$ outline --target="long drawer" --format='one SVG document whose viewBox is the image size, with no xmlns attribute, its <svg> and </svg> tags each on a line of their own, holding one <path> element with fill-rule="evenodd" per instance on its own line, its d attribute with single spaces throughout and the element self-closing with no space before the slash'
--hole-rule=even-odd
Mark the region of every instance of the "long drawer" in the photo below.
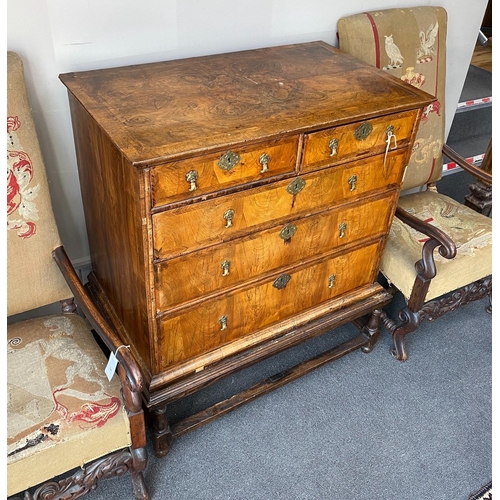
<svg viewBox="0 0 500 500">
<path fill-rule="evenodd" d="M 386 195 L 340 208 L 332 209 L 314 216 L 292 220 L 286 224 L 259 232 L 247 238 L 239 238 L 228 244 L 220 245 L 159 263 L 155 267 L 155 287 L 157 312 L 161 312 L 179 304 L 246 282 L 259 276 L 271 273 L 282 267 L 331 252 L 334 249 L 371 237 L 378 237 L 386 229 L 395 202 L 396 190 Z"/>
<path fill-rule="evenodd" d="M 352 200 L 356 200 L 378 190 L 385 190 L 400 183 L 404 167 L 403 161 L 407 152 L 403 150 L 370 158 L 308 174 L 288 180 L 277 182 L 270 186 L 255 188 L 188 206 L 160 212 L 153 215 L 153 241 L 154 259 L 159 260 L 177 256 L 238 237 L 255 231 L 259 225 L 273 226 L 293 217 L 320 212 L 330 207 Z"/>
<path fill-rule="evenodd" d="M 185 308 L 179 314 L 159 316 L 158 321 L 158 338 L 160 369 L 164 369 L 175 364 L 206 352 L 306 310 L 371 282 L 375 279 L 379 263 L 377 257 L 381 242 L 377 242 L 344 254 L 322 259 L 310 265 L 266 279 L 251 287 L 236 290 L 221 297 L 206 301 L 194 307 Z"/>
</svg>

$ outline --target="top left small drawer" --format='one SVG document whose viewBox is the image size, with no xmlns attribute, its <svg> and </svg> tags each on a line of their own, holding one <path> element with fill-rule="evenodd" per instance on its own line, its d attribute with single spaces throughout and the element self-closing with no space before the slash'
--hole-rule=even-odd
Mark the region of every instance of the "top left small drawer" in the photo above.
<svg viewBox="0 0 500 500">
<path fill-rule="evenodd" d="M 178 201 L 195 197 L 238 185 L 256 181 L 281 174 L 294 172 L 296 167 L 298 151 L 298 135 L 279 140 L 247 146 L 243 146 L 222 152 L 181 160 L 151 168 L 151 185 L 152 207 L 157 207 Z"/>
</svg>

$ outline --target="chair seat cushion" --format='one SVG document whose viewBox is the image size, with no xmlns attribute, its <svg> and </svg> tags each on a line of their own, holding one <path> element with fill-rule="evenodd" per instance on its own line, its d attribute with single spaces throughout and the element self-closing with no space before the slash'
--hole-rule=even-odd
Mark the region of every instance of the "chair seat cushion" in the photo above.
<svg viewBox="0 0 500 500">
<path fill-rule="evenodd" d="M 427 301 L 445 294 L 492 274 L 492 220 L 488 217 L 484 216 L 448 197 L 432 190 L 401 196 L 398 205 L 411 214 L 441 229 L 456 243 L 457 253 L 455 259 L 445 259 L 435 249 L 434 254 L 437 272 L 436 277 L 432 280 L 426 297 Z M 409 299 L 416 275 L 415 263 L 422 258 L 422 247 L 428 237 L 405 224 L 395 217 L 392 224 L 387 244 L 382 259 L 381 272 Z"/>
<path fill-rule="evenodd" d="M 117 375 L 109 382 L 104 372 L 107 360 L 94 339 L 86 320 L 75 314 L 47 316 L 8 325 L 7 361 L 8 365 L 7 434 L 7 444 L 8 496 L 21 491 L 131 444 L 129 423 L 120 393 L 120 383 Z"/>
</svg>

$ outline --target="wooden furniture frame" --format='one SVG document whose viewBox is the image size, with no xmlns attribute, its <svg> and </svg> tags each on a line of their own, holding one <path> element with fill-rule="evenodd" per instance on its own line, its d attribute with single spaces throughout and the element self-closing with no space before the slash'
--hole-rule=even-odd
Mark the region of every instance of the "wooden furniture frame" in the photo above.
<svg viewBox="0 0 500 500">
<path fill-rule="evenodd" d="M 376 282 L 378 264 L 396 202 L 405 165 L 422 110 L 433 97 L 343 54 L 323 42 L 308 43 L 59 76 L 68 89 L 93 268 L 88 285 L 100 308 L 130 346 L 145 375 L 144 402 L 153 417 L 155 454 L 165 456 L 173 436 L 178 436 L 322 364 L 360 348 L 369 353 L 377 339 L 380 311 L 392 297 Z M 171 427 L 166 406 L 233 373 L 347 322 L 354 322 L 360 334 L 316 358 L 269 379 Z"/>
</svg>

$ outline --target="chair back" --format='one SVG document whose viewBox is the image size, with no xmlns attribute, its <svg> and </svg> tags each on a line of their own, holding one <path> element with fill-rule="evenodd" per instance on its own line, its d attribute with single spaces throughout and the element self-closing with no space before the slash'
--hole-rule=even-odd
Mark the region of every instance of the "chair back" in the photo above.
<svg viewBox="0 0 500 500">
<path fill-rule="evenodd" d="M 72 297 L 72 295 L 52 256 L 52 251 L 61 244 L 51 203 L 48 182 L 26 89 L 23 64 L 19 56 L 13 52 L 8 52 L 7 57 L 7 244 L 7 315 L 16 314 Z"/>
<path fill-rule="evenodd" d="M 384 70 L 398 78 L 437 97 L 437 101 L 429 106 L 423 113 L 402 187 L 403 191 L 438 181 L 442 175 L 442 147 L 444 140 L 445 118 L 444 108 L 445 100 L 446 54 L 447 12 L 441 7 L 424 6 L 414 8 L 390 9 L 360 13 L 339 19 L 338 23 L 339 45 L 340 49 L 372 65 Z"/>
</svg>

